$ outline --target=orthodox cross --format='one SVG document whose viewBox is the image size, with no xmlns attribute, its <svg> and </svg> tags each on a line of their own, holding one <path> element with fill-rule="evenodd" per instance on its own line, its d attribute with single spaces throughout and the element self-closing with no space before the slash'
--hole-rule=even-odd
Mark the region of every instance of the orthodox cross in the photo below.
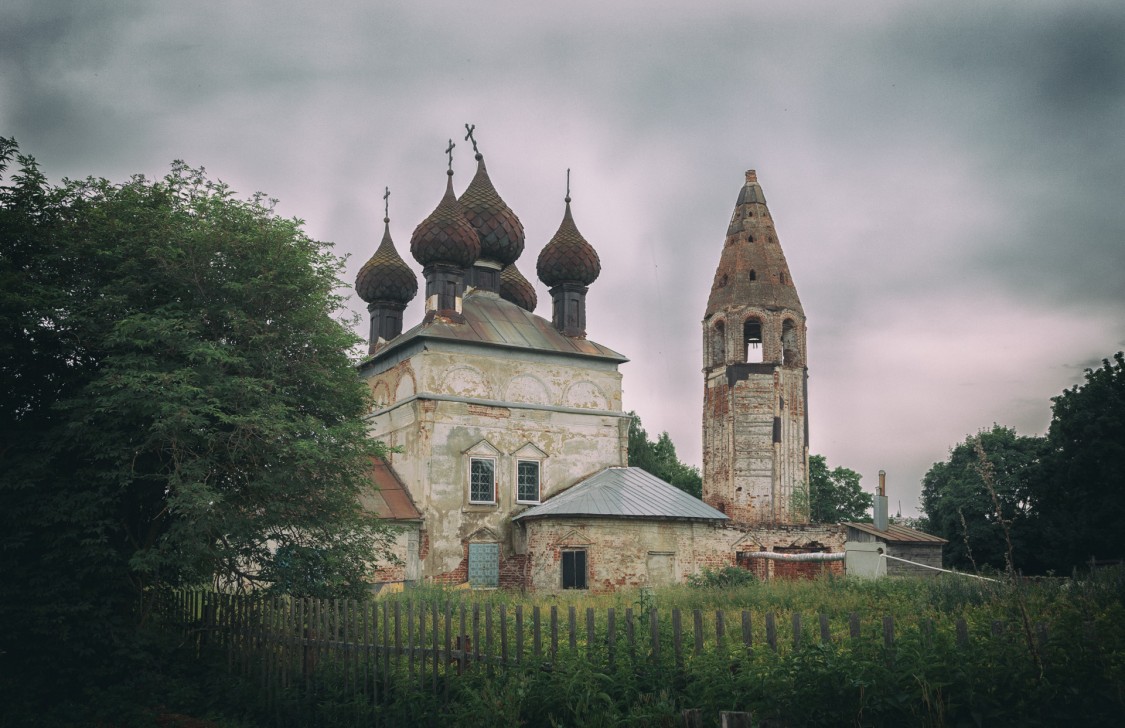
<svg viewBox="0 0 1125 728">
<path fill-rule="evenodd" d="M 566 195 L 565 200 L 568 204 L 571 200 L 570 191 L 570 174 L 571 170 L 568 167 L 567 172 Z"/>
<path fill-rule="evenodd" d="M 445 150 L 448 156 L 448 163 L 450 173 L 452 170 L 452 151 L 456 145 L 449 138 L 449 143 L 447 149 Z"/>
<path fill-rule="evenodd" d="M 473 133 L 475 129 L 475 124 L 473 125 L 466 123 L 465 126 L 467 133 L 465 137 L 465 141 L 471 141 L 473 148 L 474 153 L 478 153 L 477 144 L 476 140 L 473 137 Z"/>
<path fill-rule="evenodd" d="M 389 191 L 389 187 L 386 187 L 383 197 L 385 205 L 385 222 L 389 222 L 389 197 L 390 193 Z"/>
</svg>

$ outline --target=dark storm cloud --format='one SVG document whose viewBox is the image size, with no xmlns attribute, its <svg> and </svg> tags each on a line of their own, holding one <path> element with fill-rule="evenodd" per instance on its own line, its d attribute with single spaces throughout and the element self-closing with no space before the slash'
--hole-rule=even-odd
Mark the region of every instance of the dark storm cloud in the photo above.
<svg viewBox="0 0 1125 728">
<path fill-rule="evenodd" d="M 566 168 L 573 168 L 575 219 L 604 262 L 589 299 L 590 337 L 631 357 L 624 370 L 625 407 L 638 409 L 651 433 L 668 429 L 685 460 L 700 462 L 700 319 L 744 169 L 756 166 L 809 320 L 813 451 L 870 476 L 884 466 L 907 488 L 966 433 L 996 421 L 1033 431 L 1046 426 L 1050 396 L 1081 379 L 1081 368 L 1122 347 L 1124 246 L 1125 129 L 1125 3 L 889 3 L 600 1 L 557 4 L 429 0 L 423 3 L 196 2 L 189 4 L 8 2 L 0 5 L 0 134 L 15 135 L 51 176 L 161 174 L 175 157 L 203 165 L 244 193 L 263 188 L 351 259 L 345 278 L 353 277 L 381 234 L 383 185 L 391 186 L 391 230 L 402 253 L 414 225 L 434 208 L 445 182 L 444 140 L 455 139 L 455 188 L 464 189 L 472 164 L 460 125 L 475 122 L 494 183 L 528 228 L 523 273 L 533 277 L 535 255 L 559 225 Z M 406 319 L 420 319 L 417 300 Z"/>
<path fill-rule="evenodd" d="M 984 240 L 966 264 L 967 271 L 984 270 L 992 281 L 1026 295 L 1034 293 L 1068 303 L 1101 299 L 1120 301 L 1125 285 L 1125 207 L 1116 202 L 1125 186 L 1125 20 L 1125 6 L 1068 4 L 1040 13 L 1012 13 L 1010 8 L 980 7 L 972 13 L 926 17 L 894 27 L 884 42 L 906 69 L 918 91 L 943 101 L 946 113 L 934 103 L 920 107 L 936 122 L 954 127 L 961 142 L 978 158 L 978 174 L 990 180 L 998 208 L 1009 217 L 1007 231 L 996 239 Z"/>
</svg>

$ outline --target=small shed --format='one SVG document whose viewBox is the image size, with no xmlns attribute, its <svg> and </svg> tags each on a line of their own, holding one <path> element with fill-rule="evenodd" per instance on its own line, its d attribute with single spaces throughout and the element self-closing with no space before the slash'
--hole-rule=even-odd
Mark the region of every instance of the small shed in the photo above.
<svg viewBox="0 0 1125 728">
<path fill-rule="evenodd" d="M 942 567 L 942 548 L 947 541 L 943 538 L 901 525 L 888 523 L 885 529 L 879 530 L 874 523 L 845 522 L 848 542 L 869 543 L 879 542 L 885 545 L 886 565 L 886 574 L 893 576 L 935 576 Z"/>
</svg>

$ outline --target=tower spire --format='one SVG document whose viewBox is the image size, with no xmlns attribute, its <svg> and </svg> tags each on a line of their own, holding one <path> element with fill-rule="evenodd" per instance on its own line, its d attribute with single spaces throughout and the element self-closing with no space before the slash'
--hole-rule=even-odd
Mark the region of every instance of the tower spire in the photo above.
<svg viewBox="0 0 1125 728">
<path fill-rule="evenodd" d="M 808 484 L 807 467 L 808 448 L 806 338 L 805 316 L 755 170 L 748 170 L 736 201 L 712 285 L 703 322 L 705 398 L 703 425 L 704 446 L 703 499 L 740 523 L 798 523 L 807 521 Z"/>
</svg>

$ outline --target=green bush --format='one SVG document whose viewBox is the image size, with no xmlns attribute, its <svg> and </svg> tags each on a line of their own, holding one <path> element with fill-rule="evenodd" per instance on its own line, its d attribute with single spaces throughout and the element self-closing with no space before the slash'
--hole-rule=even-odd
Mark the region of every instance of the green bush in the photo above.
<svg viewBox="0 0 1125 728">
<path fill-rule="evenodd" d="M 738 587 L 755 583 L 757 579 L 753 573 L 747 570 L 732 566 L 727 566 L 720 569 L 714 570 L 705 568 L 700 574 L 690 575 L 687 581 L 690 586 L 696 588 L 721 588 Z"/>
</svg>

